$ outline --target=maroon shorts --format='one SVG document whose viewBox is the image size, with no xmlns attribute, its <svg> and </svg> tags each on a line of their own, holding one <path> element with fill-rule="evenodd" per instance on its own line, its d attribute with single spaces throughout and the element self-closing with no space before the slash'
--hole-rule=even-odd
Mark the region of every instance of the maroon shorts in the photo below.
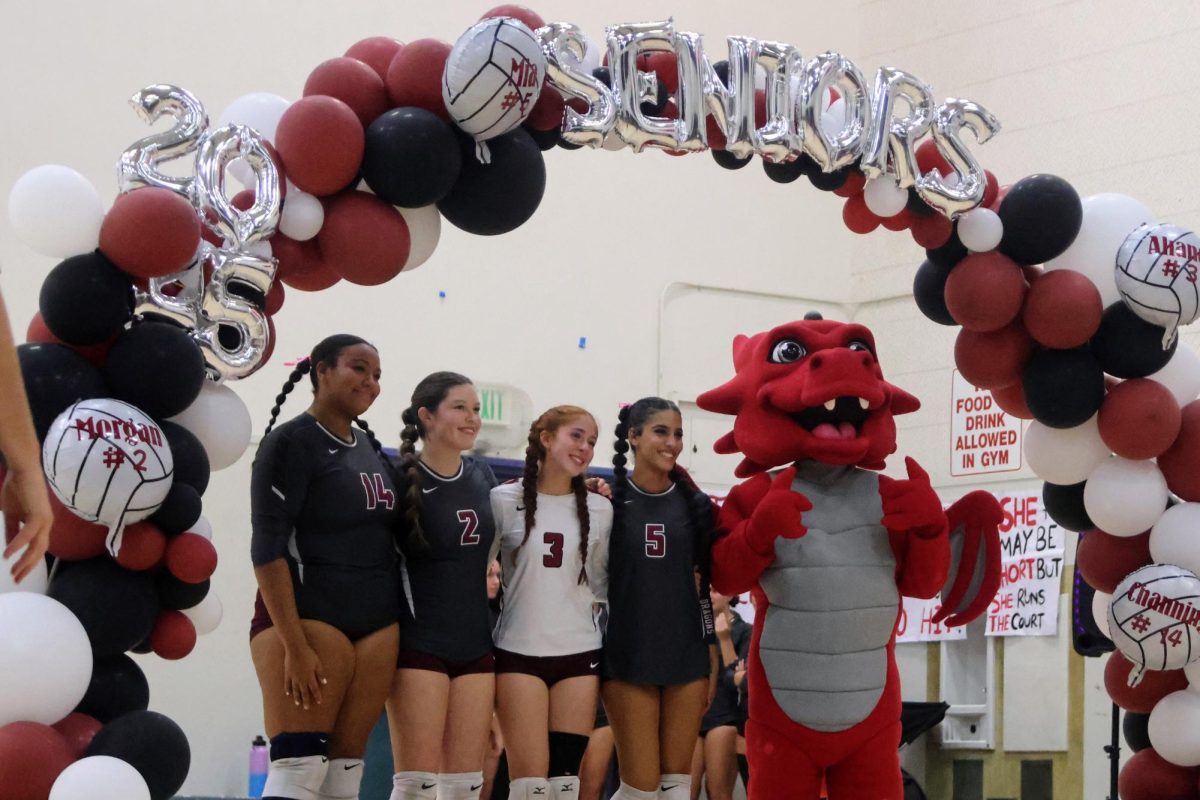
<svg viewBox="0 0 1200 800">
<path fill-rule="evenodd" d="M 274 626 L 260 592 L 255 597 L 254 612 L 250 624 L 249 639 L 253 640 L 259 633 Z M 375 628 L 364 630 L 338 628 L 353 643 L 381 629 Z"/>
<path fill-rule="evenodd" d="M 437 672 L 447 675 L 451 680 L 467 674 L 492 674 L 495 670 L 496 658 L 491 652 L 473 661 L 450 661 L 427 653 L 400 648 L 397 659 L 397 669 L 413 669 Z"/>
<path fill-rule="evenodd" d="M 500 673 L 520 673 L 532 675 L 541 679 L 550 688 L 558 682 L 570 678 L 600 674 L 601 650 L 596 650 L 567 655 L 542 657 L 522 655 L 497 648 L 495 652 L 495 672 Z"/>
</svg>

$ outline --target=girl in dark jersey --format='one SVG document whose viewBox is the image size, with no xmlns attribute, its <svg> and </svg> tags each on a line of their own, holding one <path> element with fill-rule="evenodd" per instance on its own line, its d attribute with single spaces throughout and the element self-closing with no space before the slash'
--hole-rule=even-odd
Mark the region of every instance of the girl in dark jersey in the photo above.
<svg viewBox="0 0 1200 800">
<path fill-rule="evenodd" d="M 604 704 L 615 738 L 622 784 L 614 800 L 690 800 L 690 765 L 701 718 L 712 695 L 717 657 L 707 594 L 712 509 L 710 499 L 696 489 L 676 462 L 682 448 L 682 419 L 677 405 L 661 398 L 644 398 L 620 412 L 614 461 L 614 523 L 609 545 L 609 618 L 604 647 Z M 633 474 L 627 477 L 624 454 L 632 447 L 636 459 Z"/>
<path fill-rule="evenodd" d="M 732 607 L 737 598 L 729 598 L 712 589 L 710 593 L 720 658 L 720 668 L 715 695 L 701 722 L 700 735 L 696 742 L 692 770 L 693 787 L 692 800 L 697 798 L 703 781 L 706 796 L 715 800 L 731 800 L 739 768 L 737 753 L 738 725 L 744 725 L 744 707 L 740 703 L 739 671 L 744 682 L 745 660 L 748 656 L 753 627 L 742 619 Z"/>
<path fill-rule="evenodd" d="M 415 387 L 410 407 L 403 412 L 400 545 L 403 554 L 401 608 L 402 645 L 387 710 L 396 772 L 391 800 L 476 800 L 484 783 L 482 771 L 493 709 L 495 684 L 490 615 L 485 577 L 492 559 L 495 531 L 489 494 L 496 480 L 488 464 L 460 455 L 473 447 L 481 425 L 479 397 L 470 380 L 456 373 L 439 372 L 426 377 Z M 418 456 L 414 446 L 418 436 L 424 444 Z"/>
<path fill-rule="evenodd" d="M 322 340 L 293 371 L 277 400 L 251 469 L 252 558 L 260 591 L 251 628 L 251 654 L 263 693 L 265 728 L 271 740 L 270 763 L 264 798 L 351 800 L 357 798 L 367 740 L 387 698 L 399 636 L 396 622 L 399 579 L 392 531 L 398 511 L 390 467 L 360 417 L 380 394 L 379 356 L 374 347 L 358 337 L 339 335 Z M 274 429 L 282 402 L 306 373 L 311 380 L 315 397 L 306 412 Z"/>
</svg>

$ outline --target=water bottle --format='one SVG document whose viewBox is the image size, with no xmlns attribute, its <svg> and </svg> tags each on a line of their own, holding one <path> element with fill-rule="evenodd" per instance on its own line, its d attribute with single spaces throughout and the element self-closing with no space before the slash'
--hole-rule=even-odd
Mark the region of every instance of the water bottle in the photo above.
<svg viewBox="0 0 1200 800">
<path fill-rule="evenodd" d="M 259 734 L 252 742 L 249 759 L 248 797 L 253 798 L 262 798 L 268 771 L 269 758 L 267 741 Z"/>
</svg>

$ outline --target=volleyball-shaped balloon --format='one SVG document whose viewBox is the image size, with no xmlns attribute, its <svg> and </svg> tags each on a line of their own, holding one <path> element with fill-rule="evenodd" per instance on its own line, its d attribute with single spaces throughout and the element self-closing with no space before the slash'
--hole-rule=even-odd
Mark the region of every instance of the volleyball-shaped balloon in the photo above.
<svg viewBox="0 0 1200 800">
<path fill-rule="evenodd" d="M 496 137 L 517 127 L 533 109 L 546 76 L 546 62 L 537 38 L 525 24 L 509 16 L 484 19 L 472 27 L 458 39 L 447 59 L 443 74 L 442 93 L 446 109 L 457 126 L 480 142 Z"/>
<path fill-rule="evenodd" d="M 1155 564 L 1138 569 L 1124 578 L 1113 593 L 1109 611 L 1109 629 L 1114 644 L 1130 661 L 1146 669 L 1157 670 L 1179 669 L 1200 656 L 1200 578 L 1188 570 L 1170 564 Z"/>
<path fill-rule="evenodd" d="M 1198 280 L 1200 269 L 1200 238 L 1193 232 L 1176 225 L 1146 223 L 1137 228 L 1124 241 L 1117 254 L 1115 280 L 1123 300 L 1137 315 L 1151 323 L 1165 328 L 1163 348 L 1167 349 L 1175 337 L 1179 326 L 1190 324 L 1200 315 L 1200 286 Z"/>
<path fill-rule="evenodd" d="M 114 533 L 150 515 L 161 505 L 171 486 L 173 474 L 172 453 L 160 426 L 140 409 L 118 400 L 102 398 L 79 401 L 60 414 L 51 425 L 43 444 L 43 468 L 51 488 L 62 503 L 82 518 L 108 526 Z"/>
</svg>

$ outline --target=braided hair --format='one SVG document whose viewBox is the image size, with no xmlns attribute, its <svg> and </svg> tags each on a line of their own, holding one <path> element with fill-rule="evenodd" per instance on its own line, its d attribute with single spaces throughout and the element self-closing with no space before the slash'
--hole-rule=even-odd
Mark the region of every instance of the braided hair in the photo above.
<svg viewBox="0 0 1200 800">
<path fill-rule="evenodd" d="M 578 406 L 564 405 L 552 408 L 542 414 L 532 425 L 529 432 L 523 476 L 523 497 L 525 524 L 525 533 L 517 552 L 527 542 L 536 519 L 537 491 L 537 481 L 540 468 L 548 453 L 541 441 L 542 433 L 554 434 L 562 425 L 581 416 L 588 416 L 595 426 L 595 420 L 589 412 Z M 575 499 L 577 515 L 580 526 L 580 542 L 579 549 L 582 565 L 578 581 L 581 585 L 587 580 L 586 569 L 587 551 L 590 529 L 590 516 L 587 503 L 588 492 L 583 474 L 571 478 L 571 488 Z"/>
<path fill-rule="evenodd" d="M 655 414 L 665 411 L 681 412 L 674 402 L 658 397 L 646 397 L 621 409 L 615 431 L 613 466 L 614 475 L 613 494 L 614 517 L 611 537 L 615 539 L 624 534 L 623 513 L 629 482 L 626 466 L 630 433 L 641 435 L 647 421 Z M 689 522 L 693 531 L 693 562 L 700 577 L 699 597 L 706 615 L 711 617 L 711 610 L 708 604 L 711 564 L 710 550 L 714 524 L 712 504 L 710 498 L 698 488 L 686 470 L 675 464 L 668 475 L 677 491 L 681 492 L 687 503 Z"/>
<path fill-rule="evenodd" d="M 458 373 L 442 371 L 429 374 L 417 384 L 410 399 L 410 405 L 401 413 L 401 420 L 404 424 L 400 437 L 400 467 L 407 481 L 407 488 L 401 499 L 401 507 L 405 523 L 407 551 L 427 556 L 432 551 L 421 524 L 420 517 L 422 504 L 421 477 L 415 445 L 418 438 L 425 440 L 426 434 L 418 412 L 421 407 L 434 413 L 453 387 L 472 384 L 470 379 Z"/>
</svg>

